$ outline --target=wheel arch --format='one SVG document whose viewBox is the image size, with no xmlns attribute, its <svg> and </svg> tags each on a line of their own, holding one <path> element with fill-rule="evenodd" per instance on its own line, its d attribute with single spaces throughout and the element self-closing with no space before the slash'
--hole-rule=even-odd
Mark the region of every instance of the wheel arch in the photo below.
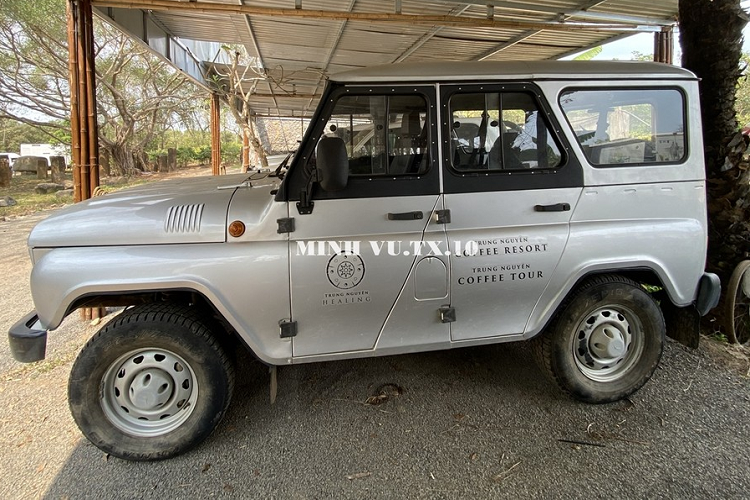
<svg viewBox="0 0 750 500">
<path fill-rule="evenodd" d="M 78 309 L 89 307 L 130 307 L 150 303 L 169 303 L 194 307 L 204 312 L 209 318 L 210 322 L 219 327 L 211 330 L 225 347 L 240 344 L 258 358 L 258 348 L 248 338 L 248 332 L 240 331 L 237 320 L 233 321 L 230 313 L 217 305 L 218 299 L 200 287 L 187 284 L 150 288 L 145 286 L 128 289 L 99 287 L 95 290 L 83 290 L 69 294 L 66 306 L 61 306 L 57 313 L 61 318 L 54 323 L 57 328 L 63 319 Z"/>
<path fill-rule="evenodd" d="M 685 307 L 685 303 L 681 305 L 672 297 L 677 294 L 669 285 L 669 281 L 662 276 L 656 269 L 648 266 L 636 266 L 627 268 L 605 267 L 589 270 L 571 279 L 561 291 L 555 295 L 549 306 L 544 307 L 544 296 L 550 296 L 551 290 L 547 289 L 533 311 L 527 324 L 524 338 L 529 339 L 540 335 L 550 324 L 571 295 L 575 293 L 584 283 L 598 276 L 615 275 L 624 277 L 643 285 L 647 285 L 655 288 L 647 291 L 656 295 L 657 300 L 668 300 L 671 307 Z"/>
</svg>

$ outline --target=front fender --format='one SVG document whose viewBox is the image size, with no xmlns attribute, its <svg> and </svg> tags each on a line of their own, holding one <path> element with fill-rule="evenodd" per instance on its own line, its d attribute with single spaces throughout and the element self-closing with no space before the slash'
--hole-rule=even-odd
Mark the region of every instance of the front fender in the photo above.
<svg viewBox="0 0 750 500">
<path fill-rule="evenodd" d="M 281 240 L 265 242 L 170 245 L 59 248 L 46 252 L 34 266 L 31 276 L 31 290 L 36 309 L 43 328 L 52 330 L 58 327 L 76 300 L 82 297 L 100 294 L 112 294 L 154 290 L 193 290 L 205 296 L 233 327 L 256 355 L 265 361 L 277 364 L 292 357 L 291 341 L 279 339 L 279 320 L 290 317 L 288 261 L 287 241 Z M 252 314 L 260 310 L 263 314 Z"/>
</svg>

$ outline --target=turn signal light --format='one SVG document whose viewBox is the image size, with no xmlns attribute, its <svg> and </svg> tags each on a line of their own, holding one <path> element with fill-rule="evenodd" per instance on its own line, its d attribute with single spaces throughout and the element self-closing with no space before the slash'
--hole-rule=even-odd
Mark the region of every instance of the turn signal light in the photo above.
<svg viewBox="0 0 750 500">
<path fill-rule="evenodd" d="M 245 227 L 244 223 L 238 220 L 234 220 L 236 221 L 231 222 L 228 228 L 228 232 L 231 236 L 236 238 L 242 236 L 245 232 Z"/>
</svg>

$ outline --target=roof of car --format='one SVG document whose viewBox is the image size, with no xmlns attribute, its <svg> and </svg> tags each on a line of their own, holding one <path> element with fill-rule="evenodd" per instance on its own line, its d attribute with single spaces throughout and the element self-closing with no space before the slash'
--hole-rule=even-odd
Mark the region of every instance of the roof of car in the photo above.
<svg viewBox="0 0 750 500">
<path fill-rule="evenodd" d="M 394 82 L 469 81 L 494 79 L 498 78 L 526 80 L 531 79 L 573 79 L 577 80 L 590 79 L 696 79 L 695 75 L 689 71 L 675 66 L 660 63 L 633 61 L 544 61 L 524 62 L 520 61 L 478 62 L 440 61 L 428 63 L 380 65 L 348 71 L 332 75 L 330 80 L 345 83 Z"/>
</svg>

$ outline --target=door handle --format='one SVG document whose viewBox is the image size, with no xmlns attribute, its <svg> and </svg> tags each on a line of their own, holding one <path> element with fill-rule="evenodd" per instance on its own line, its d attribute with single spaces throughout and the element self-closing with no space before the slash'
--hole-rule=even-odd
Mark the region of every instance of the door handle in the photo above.
<svg viewBox="0 0 750 500">
<path fill-rule="evenodd" d="M 410 211 L 412 212 L 394 213 L 388 213 L 387 216 L 388 220 L 414 220 L 423 219 L 423 211 Z"/>
<path fill-rule="evenodd" d="M 544 205 L 535 205 L 534 210 L 537 212 L 555 212 L 570 211 L 571 207 L 569 203 L 556 203 L 558 204 Z"/>
</svg>

